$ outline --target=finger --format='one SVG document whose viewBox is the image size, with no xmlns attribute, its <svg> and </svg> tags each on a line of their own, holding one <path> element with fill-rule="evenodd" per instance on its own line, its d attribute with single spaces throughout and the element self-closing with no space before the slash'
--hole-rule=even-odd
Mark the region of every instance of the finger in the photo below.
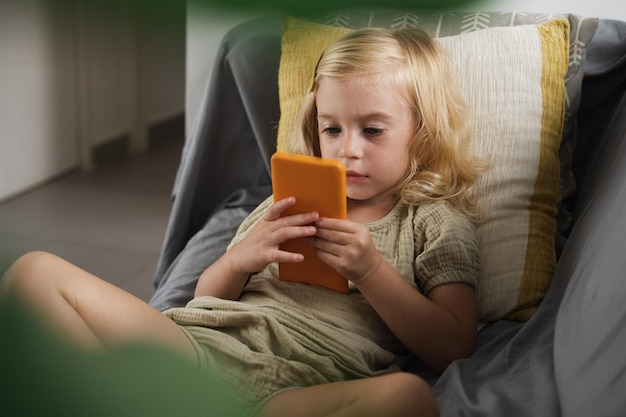
<svg viewBox="0 0 626 417">
<path fill-rule="evenodd" d="M 273 235 L 276 240 L 274 241 L 282 242 L 293 239 L 300 238 L 305 238 L 310 237 L 315 235 L 317 231 L 317 227 L 308 225 L 306 226 L 299 226 L 283 227 L 276 230 Z"/>
<path fill-rule="evenodd" d="M 335 230 L 333 229 L 326 229 L 318 225 L 315 236 L 326 241 L 327 241 L 342 245 L 346 245 L 350 243 L 352 239 L 353 234 Z"/>
<path fill-rule="evenodd" d="M 295 225 L 307 225 L 316 222 L 319 218 L 319 214 L 316 212 L 301 213 L 288 216 L 283 215 L 286 210 L 295 204 L 295 197 L 288 197 L 277 202 L 270 206 L 264 218 L 267 221 L 275 221 L 280 219 L 282 223 L 279 226 L 283 227 Z"/>
<path fill-rule="evenodd" d="M 289 197 L 285 198 L 276 202 L 270 206 L 264 218 L 266 220 L 272 221 L 278 219 L 285 210 L 294 205 L 296 201 L 294 196 Z"/>
<path fill-rule="evenodd" d="M 293 263 L 302 262 L 304 259 L 303 254 L 277 250 L 274 256 L 274 262 L 289 263 Z"/>
<path fill-rule="evenodd" d="M 305 241 L 319 251 L 329 254 L 333 256 L 339 256 L 344 245 L 338 244 L 334 242 L 323 239 L 316 237 L 307 237 Z"/>
<path fill-rule="evenodd" d="M 316 212 L 308 212 L 310 213 L 297 214 L 281 217 L 278 221 L 280 227 L 300 226 L 307 225 L 314 225 L 319 219 L 319 214 Z"/>
<path fill-rule="evenodd" d="M 324 217 L 320 217 L 320 219 L 316 222 L 316 226 L 326 229 L 330 229 L 344 232 L 349 233 L 355 233 L 357 230 L 358 225 L 357 225 L 350 221 L 345 219 L 340 219 Z"/>
</svg>

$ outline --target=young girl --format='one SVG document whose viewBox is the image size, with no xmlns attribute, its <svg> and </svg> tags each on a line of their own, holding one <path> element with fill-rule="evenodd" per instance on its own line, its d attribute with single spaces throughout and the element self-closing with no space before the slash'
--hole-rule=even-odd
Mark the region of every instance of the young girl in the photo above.
<svg viewBox="0 0 626 417">
<path fill-rule="evenodd" d="M 146 340 L 172 348 L 220 375 L 241 397 L 252 413 L 265 416 L 400 416 L 437 415 L 438 409 L 434 395 L 426 383 L 413 374 L 400 372 L 413 355 L 436 371 L 442 372 L 452 361 L 472 353 L 477 323 L 475 290 L 479 261 L 472 220 L 475 216 L 473 186 L 480 166 L 466 154 L 463 103 L 454 89 L 446 61 L 436 43 L 419 30 L 362 29 L 349 34 L 328 48 L 321 58 L 300 115 L 301 130 L 295 137 L 294 151 L 335 159 L 345 163 L 347 176 L 348 220 L 321 218 L 316 212 L 280 217 L 296 200 L 265 201 L 244 221 L 226 253 L 200 276 L 193 299 L 186 307 L 171 309 L 163 314 L 125 292 L 52 255 L 34 252 L 21 257 L 8 271 L 3 283 L 7 292 L 23 298 L 50 324 L 86 346 L 98 348 Z M 349 296 L 320 288 L 277 280 L 277 262 L 301 262 L 302 254 L 279 251 L 279 243 L 305 236 L 323 260 L 349 280 Z"/>
</svg>

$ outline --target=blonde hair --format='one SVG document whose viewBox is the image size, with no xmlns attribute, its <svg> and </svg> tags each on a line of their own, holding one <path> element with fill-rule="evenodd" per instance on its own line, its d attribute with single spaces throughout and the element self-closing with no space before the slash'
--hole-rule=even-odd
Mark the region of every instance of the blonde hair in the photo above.
<svg viewBox="0 0 626 417">
<path fill-rule="evenodd" d="M 415 125 L 413 135 L 409 143 L 409 161 L 406 174 L 397 186 L 399 198 L 408 204 L 415 205 L 437 200 L 448 200 L 472 219 L 477 220 L 475 185 L 478 176 L 485 166 L 484 162 L 469 155 L 467 121 L 468 115 L 465 103 L 454 85 L 454 81 L 448 69 L 449 64 L 444 53 L 436 42 L 423 31 L 416 29 L 402 29 L 368 28 L 349 33 L 330 46 L 322 55 L 315 70 L 312 86 L 303 101 L 296 124 L 297 129 L 290 141 L 290 152 L 320 156 L 320 151 L 317 120 L 316 93 L 320 81 L 324 79 L 338 80 L 359 77 L 390 82 L 400 92 L 413 113 Z"/>
</svg>

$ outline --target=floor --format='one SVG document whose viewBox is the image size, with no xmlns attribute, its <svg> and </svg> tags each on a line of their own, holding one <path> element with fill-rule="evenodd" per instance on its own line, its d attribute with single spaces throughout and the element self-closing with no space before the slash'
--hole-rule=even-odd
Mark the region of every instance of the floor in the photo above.
<svg viewBox="0 0 626 417">
<path fill-rule="evenodd" d="M 175 138 L 167 141 L 160 141 L 145 154 L 116 159 L 100 166 L 92 172 L 74 172 L 16 198 L 0 204 L 0 277 L 13 261 L 23 253 L 34 250 L 45 250 L 60 256 L 88 271 L 148 301 L 152 293 L 152 280 L 167 225 L 171 204 L 170 196 L 184 140 Z"/>
</svg>

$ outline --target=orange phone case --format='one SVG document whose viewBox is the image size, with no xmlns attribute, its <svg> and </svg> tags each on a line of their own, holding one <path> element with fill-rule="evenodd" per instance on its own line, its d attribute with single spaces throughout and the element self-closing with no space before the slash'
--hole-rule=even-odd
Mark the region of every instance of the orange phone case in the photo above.
<svg viewBox="0 0 626 417">
<path fill-rule="evenodd" d="M 346 188 L 345 169 L 342 163 L 338 161 L 309 156 L 280 152 L 276 152 L 271 159 L 271 166 L 273 193 L 275 202 L 290 196 L 296 197 L 296 203 L 284 212 L 282 216 L 317 211 L 321 217 L 339 218 L 343 219 L 347 218 Z M 297 282 L 320 286 L 346 294 L 348 293 L 348 281 L 335 270 L 319 259 L 313 247 L 305 242 L 303 237 L 285 242 L 279 247 L 283 250 L 304 255 L 304 261 L 293 263 L 279 263 L 279 280 Z"/>
</svg>

